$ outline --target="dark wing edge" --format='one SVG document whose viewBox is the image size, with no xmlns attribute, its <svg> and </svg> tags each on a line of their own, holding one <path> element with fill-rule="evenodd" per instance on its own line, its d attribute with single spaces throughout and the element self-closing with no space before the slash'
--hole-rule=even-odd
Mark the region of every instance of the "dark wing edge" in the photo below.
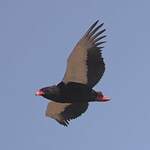
<svg viewBox="0 0 150 150">
<path fill-rule="evenodd" d="M 103 29 L 99 31 L 99 29 L 103 27 L 104 23 L 99 24 L 101 25 L 96 26 L 99 20 L 97 20 L 89 29 L 84 36 L 87 39 L 91 46 L 92 47 L 88 48 L 87 64 L 88 68 L 87 75 L 88 81 L 87 85 L 92 88 L 92 87 L 96 85 L 99 80 L 100 80 L 104 73 L 105 69 L 105 64 L 102 55 L 101 51 L 102 51 L 103 46 L 100 46 L 106 42 L 107 41 L 102 41 L 106 36 L 107 35 L 102 35 L 106 30 L 107 29 Z"/>
</svg>

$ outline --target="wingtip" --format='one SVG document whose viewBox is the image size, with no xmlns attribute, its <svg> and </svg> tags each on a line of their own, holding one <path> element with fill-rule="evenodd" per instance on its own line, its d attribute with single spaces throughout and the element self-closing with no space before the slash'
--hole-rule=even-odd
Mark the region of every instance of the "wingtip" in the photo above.
<svg viewBox="0 0 150 150">
<path fill-rule="evenodd" d="M 95 21 L 96 25 L 99 21 L 99 19 L 98 19 Z"/>
<path fill-rule="evenodd" d="M 100 20 L 96 20 L 92 25 L 91 27 L 94 28 L 97 24 L 99 21 Z"/>
<path fill-rule="evenodd" d="M 60 120 L 55 119 L 57 122 L 65 127 L 68 127 L 69 123 L 69 121 L 67 120 L 60 121 Z"/>
</svg>

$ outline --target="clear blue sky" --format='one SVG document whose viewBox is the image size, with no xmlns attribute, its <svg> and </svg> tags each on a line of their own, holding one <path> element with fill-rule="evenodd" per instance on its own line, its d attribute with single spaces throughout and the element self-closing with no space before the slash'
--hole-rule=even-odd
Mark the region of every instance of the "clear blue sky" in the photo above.
<svg viewBox="0 0 150 150">
<path fill-rule="evenodd" d="M 131 150 L 150 150 L 150 84 L 149 80 L 150 74 L 150 7 L 150 2 L 146 0 L 139 1 L 135 0 L 115 0 L 111 1 L 105 0 L 93 0 L 89 1 L 85 0 L 77 0 L 73 1 L 67 0 L 0 0 L 0 92 L 0 150 L 64 150 L 68 149 L 75 150 Z M 79 118 L 73 120 L 68 128 L 61 126 L 51 119 L 45 117 L 45 111 L 48 101 L 40 97 L 35 97 L 34 92 L 38 88 L 59 82 L 62 78 L 65 70 L 67 57 L 76 43 L 89 26 L 98 19 L 105 24 L 106 32 L 108 36 L 106 45 L 103 51 L 103 55 L 107 66 L 106 71 L 101 81 L 94 89 L 101 90 L 112 98 L 111 102 L 103 104 L 101 103 L 92 103 L 86 113 Z"/>
</svg>

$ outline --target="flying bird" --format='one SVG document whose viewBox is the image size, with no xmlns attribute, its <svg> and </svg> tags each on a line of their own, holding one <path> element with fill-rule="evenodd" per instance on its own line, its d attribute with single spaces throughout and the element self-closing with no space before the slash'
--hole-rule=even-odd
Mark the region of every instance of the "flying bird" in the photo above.
<svg viewBox="0 0 150 150">
<path fill-rule="evenodd" d="M 105 42 L 103 39 L 107 36 L 104 35 L 105 29 L 102 29 L 104 23 L 98 24 L 99 20 L 91 25 L 87 31 L 79 41 L 74 48 L 68 58 L 66 71 L 62 80 L 62 81 L 55 85 L 50 86 L 39 89 L 36 93 L 37 96 L 42 96 L 46 99 L 51 100 L 48 104 L 46 112 L 46 116 L 50 117 L 54 119 L 59 123 L 65 126 L 68 126 L 70 120 L 78 117 L 88 109 L 89 102 L 105 102 L 110 100 L 109 96 L 104 96 L 102 92 L 96 92 L 93 88 L 99 81 L 103 75 L 105 70 L 105 66 L 101 51 Z"/>
</svg>

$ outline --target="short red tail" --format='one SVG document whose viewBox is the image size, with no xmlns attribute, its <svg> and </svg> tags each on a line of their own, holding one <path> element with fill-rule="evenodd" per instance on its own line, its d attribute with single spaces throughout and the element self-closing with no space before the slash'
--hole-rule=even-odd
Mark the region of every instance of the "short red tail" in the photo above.
<svg viewBox="0 0 150 150">
<path fill-rule="evenodd" d="M 110 101 L 110 97 L 102 95 L 101 91 L 100 94 L 98 91 L 96 99 L 98 100 L 96 101 L 105 102 Z"/>
</svg>

